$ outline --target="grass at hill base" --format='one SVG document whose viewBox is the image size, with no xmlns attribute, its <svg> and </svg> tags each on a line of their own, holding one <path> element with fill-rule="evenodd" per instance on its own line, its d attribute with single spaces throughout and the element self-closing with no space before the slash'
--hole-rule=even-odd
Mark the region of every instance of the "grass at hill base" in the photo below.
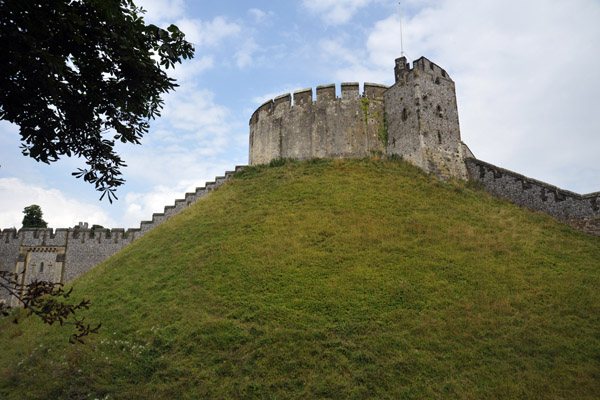
<svg viewBox="0 0 600 400">
<path fill-rule="evenodd" d="M 512 399 L 596 399 L 600 390 L 600 239 L 580 233 L 549 218 L 496 199 L 465 182 L 442 182 L 401 161 L 363 160 L 314 160 L 306 162 L 246 168 L 220 189 L 179 214 L 74 282 L 74 294 L 91 299 L 91 310 L 84 312 L 87 321 L 104 323 L 100 333 L 89 338 L 85 345 L 68 345 L 69 327 L 48 327 L 23 312 L 18 325 L 0 321 L 0 398 L 13 399 L 336 398 L 340 399 L 411 398 Z"/>
</svg>

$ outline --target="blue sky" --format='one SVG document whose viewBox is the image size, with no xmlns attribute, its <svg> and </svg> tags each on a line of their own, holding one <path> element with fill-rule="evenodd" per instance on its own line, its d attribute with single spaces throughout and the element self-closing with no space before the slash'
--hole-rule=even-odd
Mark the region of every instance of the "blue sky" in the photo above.
<svg viewBox="0 0 600 400">
<path fill-rule="evenodd" d="M 298 89 L 333 83 L 350 82 L 392 84 L 394 59 L 401 55 L 397 1 L 377 0 L 232 1 L 208 2 L 177 0 L 139 0 L 135 3 L 147 9 L 146 21 L 165 27 L 174 22 L 196 46 L 196 57 L 172 71 L 181 86 L 166 97 L 162 118 L 151 122 L 151 129 L 140 145 L 118 147 L 128 166 L 123 171 L 127 183 L 116 192 L 120 199 L 112 204 L 98 201 L 99 194 L 90 185 L 71 177 L 71 172 L 85 163 L 78 159 L 65 159 L 49 166 L 20 155 L 18 127 L 0 121 L 0 228 L 21 227 L 23 207 L 38 203 L 52 228 L 69 227 L 81 220 L 109 227 L 134 227 L 196 187 L 248 161 L 248 121 L 253 111 L 265 100 Z M 403 4 L 404 47 L 410 60 L 425 56 L 445 68 L 456 83 L 462 139 L 480 159 L 575 192 L 584 193 L 600 191 L 600 72 L 600 2 L 596 0 L 405 0 Z"/>
</svg>

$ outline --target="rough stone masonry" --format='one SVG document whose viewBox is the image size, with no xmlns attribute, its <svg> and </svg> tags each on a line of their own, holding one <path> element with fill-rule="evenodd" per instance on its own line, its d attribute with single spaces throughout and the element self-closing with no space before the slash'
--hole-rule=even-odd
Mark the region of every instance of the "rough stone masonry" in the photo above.
<svg viewBox="0 0 600 400">
<path fill-rule="evenodd" d="M 391 87 L 366 82 L 361 96 L 358 83 L 341 83 L 341 98 L 336 97 L 335 85 L 317 86 L 315 102 L 312 97 L 312 89 L 305 89 L 295 92 L 293 96 L 286 94 L 266 102 L 255 111 L 250 120 L 249 165 L 262 164 L 278 158 L 290 158 L 300 160 L 314 158 L 339 158 L 362 157 L 377 153 L 399 156 L 422 169 L 443 179 L 469 179 L 481 182 L 490 193 L 508 199 L 521 206 L 544 212 L 565 223 L 585 232 L 600 236 L 600 192 L 583 195 L 573 193 L 476 159 L 465 144 L 461 142 L 455 85 L 445 70 L 424 57 L 415 60 L 412 69 L 404 56 L 395 60 L 395 83 Z"/>
<path fill-rule="evenodd" d="M 298 90 L 292 95 L 285 94 L 263 104 L 254 112 L 250 120 L 249 164 L 253 165 L 267 163 L 275 159 L 345 158 L 369 156 L 375 154 L 397 155 L 426 171 L 444 179 L 469 179 L 481 182 L 490 193 L 510 200 L 519 205 L 544 212 L 580 230 L 600 236 L 600 192 L 579 195 L 476 159 L 461 141 L 454 82 L 444 70 L 423 56 L 416 60 L 411 68 L 404 56 L 395 60 L 395 83 L 391 87 L 366 82 L 361 95 L 358 83 L 341 83 L 341 97 L 337 97 L 335 85 L 317 86 L 315 102 L 312 89 Z M 93 231 L 86 228 L 22 230 L 6 229 L 0 232 L 0 270 L 20 273 L 23 284 L 39 279 L 65 283 L 77 277 L 223 184 L 234 172 L 228 172 L 223 176 L 176 201 L 174 206 L 166 206 L 163 213 L 154 214 L 151 221 L 142 221 L 139 229 L 120 229 Z M 0 291 L 0 301 L 10 301 L 9 296 Z"/>
<path fill-rule="evenodd" d="M 364 157 L 378 152 L 399 155 L 428 172 L 433 173 L 443 179 L 454 178 L 467 179 L 461 142 L 454 82 L 443 69 L 424 57 L 415 61 L 411 70 L 405 56 L 396 60 L 394 85 L 390 87 L 378 84 L 366 83 L 361 97 L 358 83 L 341 83 L 341 98 L 336 97 L 335 85 L 317 86 L 315 102 L 312 98 L 312 89 L 305 89 L 294 92 L 293 96 L 286 94 L 266 102 L 255 111 L 250 120 L 250 165 L 266 163 L 274 159 L 283 158 L 303 159 Z"/>
</svg>

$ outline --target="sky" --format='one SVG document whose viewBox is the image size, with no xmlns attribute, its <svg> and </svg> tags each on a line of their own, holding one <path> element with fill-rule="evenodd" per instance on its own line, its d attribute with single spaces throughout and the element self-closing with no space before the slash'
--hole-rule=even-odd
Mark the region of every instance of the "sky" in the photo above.
<svg viewBox="0 0 600 400">
<path fill-rule="evenodd" d="M 161 118 L 154 120 L 141 145 L 120 145 L 117 149 L 128 166 L 122 170 L 126 183 L 117 190 L 117 202 L 99 201 L 100 194 L 91 185 L 71 176 L 71 172 L 86 165 L 81 159 L 66 159 L 47 165 L 21 155 L 18 127 L 0 120 L 0 228 L 20 228 L 25 206 L 40 204 L 50 228 L 63 228 L 86 222 L 110 228 L 133 228 L 189 192 L 238 165 L 248 164 L 248 122 L 255 109 L 268 99 L 300 89 L 335 83 L 339 97 L 341 82 L 394 84 L 394 61 L 401 53 L 398 1 L 383 0 L 298 0 L 244 1 L 138 0 L 134 3 L 146 9 L 145 21 L 164 27 L 175 23 L 195 46 L 195 58 L 169 70 L 180 86 L 164 97 L 165 103 Z M 455 82 L 462 139 L 479 159 L 581 194 L 600 191 L 600 0 L 403 0 L 402 5 L 403 44 L 406 55 L 412 61 L 424 56 L 444 68 Z"/>
</svg>

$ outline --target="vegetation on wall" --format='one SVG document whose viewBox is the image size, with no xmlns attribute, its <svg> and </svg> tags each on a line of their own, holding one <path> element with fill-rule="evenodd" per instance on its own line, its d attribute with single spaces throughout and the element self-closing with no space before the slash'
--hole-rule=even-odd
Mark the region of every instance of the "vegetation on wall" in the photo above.
<svg viewBox="0 0 600 400">
<path fill-rule="evenodd" d="M 382 143 L 385 149 L 386 148 L 387 150 L 389 138 L 388 128 L 387 113 L 384 111 L 383 119 L 380 120 L 379 116 L 379 112 L 377 110 L 376 119 L 379 121 L 378 126 L 378 137 Z"/>
<path fill-rule="evenodd" d="M 380 114 L 379 109 L 376 109 L 373 117 L 377 123 L 377 136 L 385 150 L 388 146 L 388 127 L 387 118 L 385 112 L 382 119 Z M 372 100 L 367 97 L 362 97 L 361 100 L 360 106 L 363 112 L 363 117 L 365 124 L 365 129 L 368 134 L 369 120 L 369 110 Z"/>
</svg>

